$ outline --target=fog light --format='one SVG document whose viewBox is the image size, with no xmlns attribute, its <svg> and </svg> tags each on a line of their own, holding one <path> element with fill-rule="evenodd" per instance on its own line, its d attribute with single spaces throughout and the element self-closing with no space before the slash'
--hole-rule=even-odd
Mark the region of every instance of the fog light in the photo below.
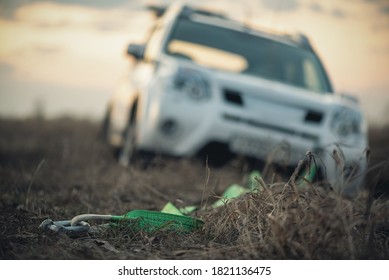
<svg viewBox="0 0 389 280">
<path fill-rule="evenodd" d="M 160 126 L 161 131 L 166 135 L 172 136 L 173 135 L 177 134 L 178 130 L 178 123 L 173 119 L 169 119 L 162 121 L 162 122 Z"/>
</svg>

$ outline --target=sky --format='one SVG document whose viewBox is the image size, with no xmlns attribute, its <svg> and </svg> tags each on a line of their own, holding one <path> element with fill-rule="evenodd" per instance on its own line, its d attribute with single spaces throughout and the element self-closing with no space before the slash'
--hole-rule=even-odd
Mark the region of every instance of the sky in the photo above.
<svg viewBox="0 0 389 280">
<path fill-rule="evenodd" d="M 37 0 L 0 0 L 0 117 L 27 117 L 38 113 L 50 118 L 64 115 L 97 120 L 102 118 L 108 100 L 118 82 L 127 75 L 130 63 L 125 54 L 126 47 L 131 42 L 142 42 L 152 25 L 153 17 L 144 7 L 148 4 L 168 4 L 172 2 L 168 0 L 153 1 L 149 0 L 96 0 L 92 1 L 62 0 L 43 1 Z M 323 62 L 337 92 L 353 94 L 359 98 L 363 109 L 370 122 L 389 122 L 389 49 L 389 0 L 245 0 L 237 1 L 233 0 L 193 1 L 185 1 L 211 7 L 232 17 L 266 29 L 289 32 L 301 32 L 308 36 Z"/>
</svg>

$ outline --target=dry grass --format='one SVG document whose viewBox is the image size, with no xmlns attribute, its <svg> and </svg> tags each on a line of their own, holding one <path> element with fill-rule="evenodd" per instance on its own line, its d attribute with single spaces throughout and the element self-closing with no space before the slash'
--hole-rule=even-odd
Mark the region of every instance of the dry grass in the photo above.
<svg viewBox="0 0 389 280">
<path fill-rule="evenodd" d="M 346 200 L 333 193 L 318 191 L 312 189 L 298 192 L 288 187 L 274 191 L 275 187 L 269 186 L 268 192 L 249 194 L 231 203 L 217 213 L 211 213 L 206 220 L 212 221 L 208 224 L 208 229 L 215 242 L 226 245 L 222 251 L 233 245 L 237 258 L 306 259 L 347 259 L 388 258 L 389 243 L 388 221 L 389 206 L 388 201 L 375 201 L 371 208 L 370 215 L 366 216 L 367 197 L 363 195 L 352 201 Z"/>
<path fill-rule="evenodd" d="M 203 163 L 193 160 L 173 160 L 156 158 L 148 169 L 124 168 L 117 165 L 108 147 L 97 139 L 98 127 L 90 123 L 64 119 L 53 121 L 28 120 L 24 121 L 0 120 L 0 213 L 0 258 L 5 259 L 389 259 L 389 201 L 382 195 L 389 184 L 385 166 L 370 173 L 366 191 L 351 201 L 340 197 L 336 193 L 313 187 L 302 189 L 294 188 L 293 184 L 272 181 L 259 183 L 265 189 L 261 192 L 248 194 L 218 209 L 207 209 L 194 214 L 206 221 L 203 229 L 187 235 L 162 231 L 153 236 L 125 227 L 75 239 L 62 235 L 41 232 L 37 227 L 46 217 L 55 220 L 68 219 L 82 213 L 122 214 L 134 209 L 160 210 L 168 200 L 179 206 L 210 203 L 228 186 L 233 183 L 243 184 L 245 178 L 235 162 L 222 168 L 206 168 Z M 371 165 L 387 162 L 389 130 L 381 128 L 370 132 L 372 149 Z M 374 190 L 376 197 L 370 196 Z"/>
</svg>

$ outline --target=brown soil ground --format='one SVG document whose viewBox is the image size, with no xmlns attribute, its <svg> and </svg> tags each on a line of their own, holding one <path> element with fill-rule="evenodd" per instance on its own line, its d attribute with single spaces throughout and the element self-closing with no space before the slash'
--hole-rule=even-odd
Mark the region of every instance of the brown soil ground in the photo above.
<svg viewBox="0 0 389 280">
<path fill-rule="evenodd" d="M 251 194 L 217 211 L 204 211 L 198 214 L 205 222 L 204 228 L 190 234 L 163 232 L 153 235 L 143 232 L 136 232 L 126 229 L 116 229 L 97 234 L 90 234 L 77 238 L 71 238 L 66 235 L 43 231 L 38 228 L 44 219 L 65 220 L 82 213 L 123 214 L 134 209 L 160 210 L 168 200 L 178 206 L 205 204 L 213 199 L 232 183 L 244 184 L 245 178 L 240 162 L 235 160 L 221 168 L 210 168 L 199 160 L 155 158 L 147 168 L 135 167 L 125 168 L 118 165 L 110 148 L 99 139 L 99 125 L 90 122 L 67 119 L 48 121 L 31 119 L 27 120 L 0 120 L 0 259 L 242 259 L 348 259 L 352 258 L 373 259 L 388 258 L 389 236 L 389 204 L 385 197 L 388 187 L 389 127 L 372 129 L 370 133 L 371 153 L 371 167 L 375 167 L 369 175 L 366 193 L 355 201 L 341 200 L 334 196 L 325 194 L 323 190 L 286 195 L 273 191 L 278 186 L 266 183 L 271 191 L 269 195 Z M 332 238 L 339 239 L 338 243 L 328 243 Z M 335 220 L 339 221 L 339 216 L 343 222 L 337 226 Z M 374 191 L 375 197 L 368 196 Z"/>
</svg>

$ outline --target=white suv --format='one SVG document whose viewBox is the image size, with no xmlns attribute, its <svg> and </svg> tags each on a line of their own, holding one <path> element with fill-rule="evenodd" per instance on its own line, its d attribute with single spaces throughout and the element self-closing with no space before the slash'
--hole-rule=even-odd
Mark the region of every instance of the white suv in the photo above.
<svg viewBox="0 0 389 280">
<path fill-rule="evenodd" d="M 190 157 L 202 151 L 217 156 L 235 154 L 265 160 L 271 153 L 273 162 L 279 163 L 287 161 L 290 166 L 296 166 L 309 149 L 320 159 L 316 161 L 325 177 L 334 186 L 343 180 L 342 185 L 354 191 L 362 184 L 366 170 L 367 126 L 356 99 L 349 96 L 335 95 L 325 70 L 306 37 L 268 33 L 256 30 L 220 15 L 182 5 L 172 5 L 160 16 L 145 45 L 129 44 L 128 54 L 136 58 L 137 62 L 130 76 L 120 85 L 110 101 L 104 123 L 105 136 L 109 143 L 119 148 L 119 161 L 127 166 L 136 151 L 147 151 L 176 156 Z"/>
</svg>

